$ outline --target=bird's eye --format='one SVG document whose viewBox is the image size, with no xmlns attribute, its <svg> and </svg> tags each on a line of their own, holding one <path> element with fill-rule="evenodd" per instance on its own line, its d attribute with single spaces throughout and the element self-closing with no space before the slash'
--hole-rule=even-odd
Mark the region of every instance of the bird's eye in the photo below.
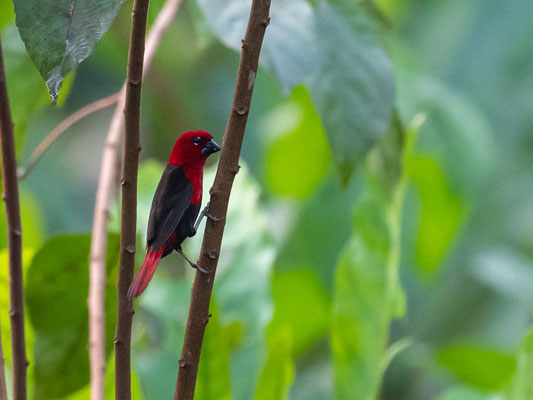
<svg viewBox="0 0 533 400">
<path fill-rule="evenodd" d="M 195 137 L 193 140 L 193 142 L 195 145 L 199 145 L 202 141 L 201 137 L 197 136 L 199 137 Z"/>
</svg>

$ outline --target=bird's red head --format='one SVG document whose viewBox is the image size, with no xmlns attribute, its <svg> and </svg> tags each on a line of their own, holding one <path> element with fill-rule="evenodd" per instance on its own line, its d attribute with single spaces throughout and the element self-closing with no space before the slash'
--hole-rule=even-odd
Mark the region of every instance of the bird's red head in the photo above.
<svg viewBox="0 0 533 400">
<path fill-rule="evenodd" d="M 213 153 L 220 151 L 220 147 L 215 142 L 210 134 L 204 131 L 191 131 L 184 133 L 179 137 L 174 146 L 169 159 L 169 164 L 176 164 L 188 168 L 202 168 L 208 156 Z"/>
</svg>

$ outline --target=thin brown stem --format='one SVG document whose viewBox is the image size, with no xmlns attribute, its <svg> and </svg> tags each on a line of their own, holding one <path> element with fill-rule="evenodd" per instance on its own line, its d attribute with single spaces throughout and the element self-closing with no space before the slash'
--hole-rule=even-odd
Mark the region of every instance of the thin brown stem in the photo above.
<svg viewBox="0 0 533 400">
<path fill-rule="evenodd" d="M 115 195 L 119 147 L 123 130 L 123 115 L 126 85 L 125 84 L 119 93 L 117 105 L 110 125 L 102 158 L 100 173 L 96 195 L 91 244 L 90 264 L 89 309 L 89 348 L 91 372 L 91 400 L 103 400 L 105 396 L 105 370 L 106 366 L 105 347 L 105 307 L 106 259 L 109 215 L 111 202 Z M 148 71 L 163 33 L 168 29 L 178 10 L 181 0 L 167 0 L 157 17 L 148 34 L 146 41 L 146 48 L 144 56 L 144 70 L 143 79 Z"/>
<path fill-rule="evenodd" d="M 18 175 L 21 180 L 25 179 L 33 169 L 43 154 L 53 142 L 74 124 L 85 117 L 97 111 L 115 104 L 119 100 L 120 92 L 118 92 L 89 104 L 78 110 L 72 114 L 56 126 L 37 147 L 33 152 L 25 166 L 19 168 Z"/>
<path fill-rule="evenodd" d="M 209 306 L 215 273 L 216 271 L 225 224 L 225 220 L 231 190 L 235 176 L 239 169 L 238 163 L 258 67 L 258 61 L 264 35 L 270 20 L 269 16 L 270 0 L 253 0 L 247 30 L 242 45 L 242 51 L 233 101 L 224 137 L 220 159 L 214 183 L 211 190 L 210 207 L 210 213 L 219 218 L 219 222 L 208 218 L 206 225 L 200 256 L 198 264 L 212 272 L 208 275 L 197 271 L 192 289 L 191 300 L 187 324 L 181 355 L 174 400 L 193 400 L 200 355 L 205 328 L 209 318 Z"/>
<path fill-rule="evenodd" d="M 0 328 L 0 400 L 7 400 L 7 389 L 5 373 L 5 360 L 3 355 L 3 351 L 1 333 L 1 326 Z"/>
<path fill-rule="evenodd" d="M 23 275 L 22 270 L 22 231 L 20 214 L 18 180 L 16 170 L 16 157 L 13 125 L 9 103 L 1 42 L 0 38 L 0 129 L 2 164 L 3 197 L 5 204 L 7 223 L 7 234 L 9 265 L 9 281 L 11 332 L 13 369 L 13 400 L 26 400 L 26 371 L 28 363 L 26 357 L 24 315 Z"/>
<path fill-rule="evenodd" d="M 140 111 L 146 26 L 149 0 L 135 0 L 132 13 L 132 24 L 129 48 L 125 102 L 124 114 L 125 131 L 122 180 L 121 232 L 119 274 L 118 283 L 118 310 L 115 340 L 115 381 L 116 399 L 125 400 L 131 400 L 131 335 L 132 319 L 134 311 L 132 302 L 127 295 L 128 290 L 133 278 L 136 242 L 137 192 L 138 162 L 140 149 Z"/>
</svg>

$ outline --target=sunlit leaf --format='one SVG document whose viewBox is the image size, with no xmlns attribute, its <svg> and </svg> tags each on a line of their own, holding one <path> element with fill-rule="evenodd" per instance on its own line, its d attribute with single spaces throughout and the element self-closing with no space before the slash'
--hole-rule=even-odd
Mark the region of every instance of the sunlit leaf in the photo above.
<svg viewBox="0 0 533 400">
<path fill-rule="evenodd" d="M 294 367 L 291 355 L 292 336 L 289 330 L 282 328 L 274 333 L 275 335 L 269 348 L 269 355 L 263 370 L 259 379 L 254 399 L 257 400 L 283 400 L 288 398 L 288 391 L 292 382 L 294 374 Z"/>
<path fill-rule="evenodd" d="M 276 194 L 296 196 L 300 197 L 309 195 L 316 187 L 325 174 L 330 162 L 330 155 L 327 140 L 318 115 L 314 109 L 309 95 L 305 87 L 299 86 L 294 89 L 286 105 L 267 117 L 269 127 L 268 131 L 274 136 L 267 152 L 267 164 L 266 172 L 269 185 Z"/>
<path fill-rule="evenodd" d="M 404 132 L 399 122 L 395 120 L 394 127 L 382 139 L 379 145 L 369 157 L 366 167 L 366 184 L 363 200 L 355 207 L 354 232 L 340 259 L 336 272 L 331 339 L 335 376 L 334 399 L 355 398 L 365 400 L 374 399 L 378 392 L 382 375 L 381 367 L 389 336 L 389 325 L 392 318 L 402 316 L 405 311 L 405 301 L 398 277 L 400 242 L 400 222 L 404 188 L 406 179 L 405 164 L 412 150 L 417 127 Z"/>
<path fill-rule="evenodd" d="M 533 399 L 533 382 L 532 378 L 533 374 L 533 331 L 530 330 L 523 338 L 516 359 L 516 371 L 506 394 L 506 400 L 529 400 Z"/>
<path fill-rule="evenodd" d="M 421 213 L 416 245 L 416 253 L 419 267 L 424 272 L 433 272 L 439 265 L 450 245 L 458 230 L 464 214 L 464 205 L 459 196 L 455 194 L 439 164 L 433 158 L 418 156 L 412 158 L 409 164 L 409 174 L 416 186 L 420 197 Z"/>
<path fill-rule="evenodd" d="M 69 72 L 90 55 L 93 51 L 95 46 L 112 23 L 124 0 L 102 0 L 95 2 L 86 2 L 78 0 L 45 1 L 31 0 L 14 0 L 17 25 L 21 36 L 32 59 L 45 81 L 50 93 L 53 105 L 57 100 L 63 80 Z"/>
<path fill-rule="evenodd" d="M 329 325 L 329 300 L 326 293 L 319 280 L 311 271 L 303 269 L 297 270 L 281 271 L 274 274 L 272 287 L 275 309 L 273 318 L 268 328 L 269 342 L 272 337 L 276 337 L 276 332 L 282 330 L 288 330 L 293 338 L 293 351 L 297 354 L 305 350 L 328 331 Z"/>
<path fill-rule="evenodd" d="M 23 234 L 22 237 L 24 247 L 33 248 L 37 248 L 42 244 L 44 233 L 44 224 L 43 217 L 35 199 L 30 193 L 24 190 L 20 190 L 20 201 L 21 221 Z M 7 247 L 7 230 L 5 208 L 1 206 L 0 211 L 0 249 Z"/>
<path fill-rule="evenodd" d="M 439 351 L 438 356 L 438 360 L 440 364 L 452 372 L 464 382 L 483 390 L 496 390 L 502 388 L 511 379 L 516 367 L 516 359 L 511 355 L 503 352 L 463 345 L 452 345 Z"/>
<path fill-rule="evenodd" d="M 89 380 L 89 364 L 87 348 L 88 338 L 88 315 L 87 306 L 88 284 L 88 265 L 90 242 L 90 235 L 54 236 L 36 253 L 27 274 L 25 291 L 28 313 L 35 331 L 34 359 L 35 399 L 50 399 L 62 397 L 84 386 Z M 116 284 L 119 248 L 119 235 L 110 235 L 108 244 L 106 296 L 106 349 L 108 353 L 112 350 L 116 315 Z"/>
<path fill-rule="evenodd" d="M 0 0 L 0 32 L 1 32 L 3 28 L 7 25 L 14 23 L 15 19 L 15 15 L 13 9 L 13 4 L 11 0 Z"/>
<path fill-rule="evenodd" d="M 438 397 L 438 400 L 497 400 L 500 398 L 493 395 L 468 386 L 459 386 L 446 391 L 442 396 Z"/>
<path fill-rule="evenodd" d="M 214 300 L 212 298 L 210 306 L 210 311 L 211 317 L 205 332 L 201 355 L 195 392 L 195 399 L 202 400 L 220 399 L 221 400 L 231 400 L 230 381 L 230 372 L 229 343 L 231 339 L 227 335 L 228 333 L 220 323 L 220 313 Z"/>
<path fill-rule="evenodd" d="M 107 362 L 107 365 L 105 379 L 105 393 L 106 399 L 115 399 L 115 361 L 114 354 L 111 354 Z M 131 376 L 131 400 L 143 400 L 143 398 L 139 379 L 135 371 L 132 371 Z M 68 400 L 85 400 L 90 398 L 91 390 L 90 385 L 83 388 L 68 396 Z"/>
</svg>

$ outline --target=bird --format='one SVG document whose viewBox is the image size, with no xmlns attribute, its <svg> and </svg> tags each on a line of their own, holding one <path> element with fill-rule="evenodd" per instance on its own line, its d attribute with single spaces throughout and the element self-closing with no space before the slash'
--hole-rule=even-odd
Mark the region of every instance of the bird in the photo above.
<svg viewBox="0 0 533 400">
<path fill-rule="evenodd" d="M 203 169 L 206 159 L 212 154 L 222 149 L 208 132 L 198 130 L 186 132 L 179 136 L 175 143 L 154 195 L 149 216 L 147 231 L 147 251 L 145 259 L 139 271 L 133 280 L 128 291 L 128 298 L 132 300 L 140 295 L 147 287 L 155 271 L 160 260 L 175 250 L 193 267 L 205 273 L 209 273 L 188 258 L 183 252 L 181 245 L 186 238 L 194 236 L 204 215 L 217 221 L 218 219 L 209 213 L 209 202 L 199 216 L 202 197 Z"/>
</svg>

